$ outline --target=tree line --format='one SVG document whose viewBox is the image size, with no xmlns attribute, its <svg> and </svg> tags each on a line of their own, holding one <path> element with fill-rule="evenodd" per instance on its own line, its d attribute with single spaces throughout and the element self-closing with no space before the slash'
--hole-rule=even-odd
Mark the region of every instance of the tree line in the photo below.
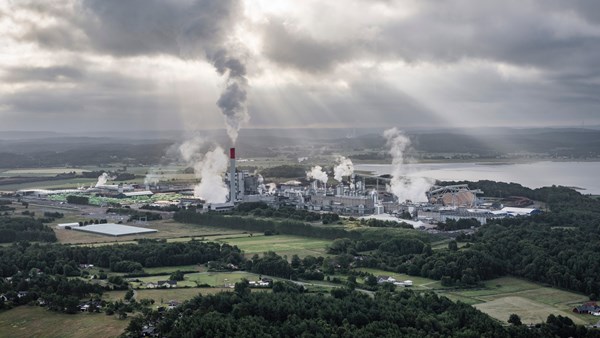
<svg viewBox="0 0 600 338">
<path fill-rule="evenodd" d="M 198 213 L 194 211 L 187 210 L 174 213 L 174 220 L 179 222 L 186 223 L 217 227 L 222 227 L 239 230 L 258 232 L 266 232 L 311 237 L 330 239 L 341 238 L 345 237 L 350 238 L 361 238 L 360 232 L 350 231 L 340 228 L 315 226 L 300 222 L 284 220 L 285 221 L 247 218 L 238 216 L 231 216 L 213 213 Z"/>
</svg>

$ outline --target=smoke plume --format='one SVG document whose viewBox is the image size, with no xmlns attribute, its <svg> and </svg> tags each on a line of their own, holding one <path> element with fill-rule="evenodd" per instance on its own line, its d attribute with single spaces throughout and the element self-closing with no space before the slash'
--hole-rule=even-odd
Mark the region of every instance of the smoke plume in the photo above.
<svg viewBox="0 0 600 338">
<path fill-rule="evenodd" d="M 325 184 L 326 184 L 328 180 L 328 176 L 321 166 L 317 165 L 310 169 L 312 170 L 306 172 L 307 178 L 308 179 L 314 179 L 320 181 Z"/>
<path fill-rule="evenodd" d="M 354 167 L 352 162 L 350 159 L 343 156 L 339 156 L 337 159 L 337 165 L 334 169 L 334 177 L 338 182 L 342 182 L 342 178 L 345 176 L 351 176 L 354 172 Z"/>
<path fill-rule="evenodd" d="M 207 202 L 212 203 L 225 203 L 229 192 L 223 178 L 223 174 L 226 170 L 228 165 L 227 156 L 224 149 L 216 145 L 214 149 L 203 154 L 200 151 L 205 141 L 201 138 L 194 138 L 183 143 L 179 148 L 180 153 L 182 158 L 194 168 L 195 176 L 201 181 L 194 188 L 194 196 L 203 199 Z"/>
<path fill-rule="evenodd" d="M 109 176 L 109 174 L 105 172 L 99 176 L 96 184 L 95 187 L 98 187 L 106 185 L 106 183 L 110 180 L 114 179 L 113 177 Z"/>
<path fill-rule="evenodd" d="M 217 104 L 225 118 L 227 132 L 233 144 L 236 142 L 241 125 L 249 120 L 249 116 L 246 108 L 247 92 L 248 82 L 246 78 L 246 67 L 241 58 L 232 56 L 230 52 L 224 49 L 221 49 L 215 53 L 209 55 L 209 59 L 219 74 L 223 75 L 227 74 L 226 87 L 217 102 Z"/>
<path fill-rule="evenodd" d="M 406 152 L 410 146 L 410 139 L 396 128 L 385 130 L 384 135 L 386 139 L 386 143 L 389 148 L 389 153 L 392 157 L 392 177 L 390 185 L 388 187 L 388 191 L 394 194 L 401 203 L 407 200 L 415 202 L 422 202 L 427 201 L 426 192 L 434 184 L 429 179 L 421 177 L 407 177 L 409 171 L 405 158 Z"/>
</svg>

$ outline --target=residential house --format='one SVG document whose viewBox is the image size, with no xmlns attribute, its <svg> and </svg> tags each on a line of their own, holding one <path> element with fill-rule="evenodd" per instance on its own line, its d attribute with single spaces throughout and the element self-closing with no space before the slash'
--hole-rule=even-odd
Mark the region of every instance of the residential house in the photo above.
<svg viewBox="0 0 600 338">
<path fill-rule="evenodd" d="M 596 302 L 588 302 L 576 307 L 572 310 L 574 313 L 583 314 L 588 314 L 599 315 L 600 317 L 600 306 L 597 305 Z"/>
<path fill-rule="evenodd" d="M 166 280 L 162 281 L 158 281 L 157 286 L 159 288 L 176 288 L 177 286 L 177 281 L 173 280 Z"/>
</svg>

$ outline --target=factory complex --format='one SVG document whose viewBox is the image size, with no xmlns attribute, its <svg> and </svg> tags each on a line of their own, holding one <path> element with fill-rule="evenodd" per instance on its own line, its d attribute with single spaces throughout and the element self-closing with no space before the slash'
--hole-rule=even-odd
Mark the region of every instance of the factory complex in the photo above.
<svg viewBox="0 0 600 338">
<path fill-rule="evenodd" d="M 535 214 L 541 211 L 537 208 L 523 207 L 533 202 L 517 198 L 518 205 L 504 205 L 478 196 L 484 193 L 479 190 L 472 190 L 465 184 L 440 186 L 431 185 L 423 192 L 422 201 L 399 200 L 389 189 L 390 178 L 346 171 L 344 176 L 336 174 L 335 180 L 333 184 L 326 178 L 312 178 L 307 171 L 307 179 L 302 181 L 293 180 L 277 184 L 273 183 L 265 183 L 262 175 L 245 170 L 239 170 L 236 166 L 236 148 L 229 148 L 229 165 L 227 171 L 222 179 L 228 188 L 228 193 L 224 202 L 215 203 L 194 195 L 193 187 L 182 184 L 139 185 L 131 184 L 106 184 L 106 180 L 99 178 L 99 183 L 92 187 L 76 189 L 54 190 L 31 189 L 18 191 L 19 196 L 42 198 L 49 198 L 53 195 L 86 195 L 118 199 L 127 205 L 127 200 L 159 207 L 171 205 L 186 208 L 194 207 L 198 212 L 229 212 L 239 203 L 262 202 L 273 208 L 290 207 L 317 212 L 334 213 L 344 216 L 375 218 L 385 220 L 412 220 L 413 227 L 420 227 L 450 220 L 475 219 L 482 225 L 491 219 Z M 178 198 L 166 201 L 155 198 L 159 195 L 176 194 Z M 109 235 L 120 235 L 119 229 Z M 84 231 L 93 231 L 88 226 Z"/>
</svg>

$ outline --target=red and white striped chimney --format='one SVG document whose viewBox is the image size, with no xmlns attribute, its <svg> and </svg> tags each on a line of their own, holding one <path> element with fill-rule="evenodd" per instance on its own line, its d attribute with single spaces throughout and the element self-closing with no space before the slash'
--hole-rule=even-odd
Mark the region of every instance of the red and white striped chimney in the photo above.
<svg viewBox="0 0 600 338">
<path fill-rule="evenodd" d="M 230 196 L 230 202 L 233 203 L 235 202 L 237 194 L 236 181 L 237 183 L 236 176 L 236 165 L 235 152 L 235 148 L 231 147 L 233 148 L 230 148 L 230 180 L 229 184 Z"/>
</svg>

